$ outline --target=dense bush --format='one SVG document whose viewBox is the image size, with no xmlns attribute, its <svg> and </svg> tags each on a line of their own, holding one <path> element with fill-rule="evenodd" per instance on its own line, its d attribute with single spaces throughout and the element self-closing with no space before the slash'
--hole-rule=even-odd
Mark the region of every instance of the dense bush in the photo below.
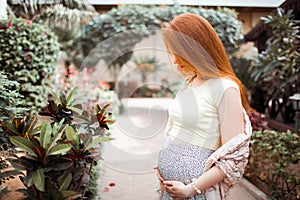
<svg viewBox="0 0 300 200">
<path fill-rule="evenodd" d="M 299 178 L 300 170 L 300 137 L 297 135 L 290 132 L 278 132 L 270 130 L 263 131 L 258 131 L 253 133 L 250 145 L 250 151 L 249 164 L 247 165 L 245 174 L 247 178 L 254 183 L 273 199 L 282 199 L 291 200 L 300 199 L 300 176 Z"/>
<path fill-rule="evenodd" d="M 0 122 L 8 122 L 8 120 L 14 117 L 17 117 L 23 114 L 22 113 L 27 110 L 22 108 L 17 107 L 23 104 L 24 104 L 23 96 L 19 95 L 18 89 L 20 86 L 19 82 L 9 80 L 6 74 L 2 71 L 0 71 L 0 114 L 1 112 L 0 118 Z"/>
<path fill-rule="evenodd" d="M 14 80 L 19 83 L 19 92 L 24 98 L 24 102 L 23 107 L 28 108 L 33 112 L 35 112 L 44 105 L 48 94 L 47 81 L 54 71 L 55 67 L 55 63 L 59 49 L 59 43 L 57 42 L 57 38 L 48 27 L 22 19 L 16 19 L 12 20 L 0 20 L 0 70 L 2 70 L 6 73 L 9 80 Z"/>
</svg>

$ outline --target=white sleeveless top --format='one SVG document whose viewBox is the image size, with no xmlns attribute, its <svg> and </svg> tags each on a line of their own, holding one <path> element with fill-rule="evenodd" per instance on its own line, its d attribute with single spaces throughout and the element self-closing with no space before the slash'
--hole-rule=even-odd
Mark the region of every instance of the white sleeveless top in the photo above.
<svg viewBox="0 0 300 200">
<path fill-rule="evenodd" d="M 220 125 L 218 111 L 218 107 L 225 91 L 229 88 L 235 88 L 239 91 L 238 85 L 232 80 L 224 78 L 213 78 L 206 81 L 198 87 L 188 87 L 179 91 L 169 107 L 169 115 L 171 126 L 168 132 L 168 135 L 179 141 L 209 149 L 216 150 L 221 146 Z"/>
</svg>

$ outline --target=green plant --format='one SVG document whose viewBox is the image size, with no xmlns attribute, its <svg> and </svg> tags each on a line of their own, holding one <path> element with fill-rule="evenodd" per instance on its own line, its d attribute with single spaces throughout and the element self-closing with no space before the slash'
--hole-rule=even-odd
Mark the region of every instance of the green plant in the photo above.
<svg viewBox="0 0 300 200">
<path fill-rule="evenodd" d="M 84 67 L 94 67 L 97 62 L 101 59 L 105 61 L 115 75 L 116 75 L 123 64 L 130 60 L 134 46 L 144 38 L 158 31 L 162 22 L 169 22 L 173 17 L 187 12 L 196 13 L 205 17 L 214 27 L 225 45 L 227 52 L 230 53 L 234 52 L 237 48 L 238 42 L 242 40 L 243 36 L 242 35 L 241 23 L 237 19 L 237 15 L 234 11 L 227 9 L 217 9 L 219 10 L 188 7 L 179 5 L 162 7 L 152 6 L 142 6 L 133 5 L 129 6 L 120 6 L 111 10 L 106 13 L 94 18 L 87 26 L 87 33 L 79 45 L 80 51 L 77 52 L 85 53 L 83 57 L 89 56 L 89 59 L 84 62 Z M 81 52 L 83 48 L 85 52 Z M 101 43 L 101 45 L 96 46 Z"/>
<path fill-rule="evenodd" d="M 47 85 L 48 78 L 53 74 L 55 67 L 55 63 L 59 49 L 59 43 L 57 42 L 57 38 L 54 34 L 48 27 L 22 19 L 16 19 L 12 20 L 0 20 L 0 47 L 1 51 L 0 58 L 0 70 L 6 73 L 8 80 L 13 80 L 19 83 L 19 88 L 11 88 L 14 89 L 18 89 L 18 93 L 22 95 L 24 100 L 21 107 L 25 108 L 29 108 L 33 114 L 43 106 L 49 92 Z"/>
<path fill-rule="evenodd" d="M 142 83 L 145 83 L 147 80 L 147 76 L 149 76 L 149 74 L 154 73 L 162 66 L 165 64 L 161 63 L 160 62 L 155 56 L 141 56 L 139 57 L 134 57 L 132 60 L 134 64 L 135 64 L 137 68 L 141 73 L 142 79 Z"/>
<path fill-rule="evenodd" d="M 240 79 L 247 89 L 250 89 L 254 87 L 253 80 L 253 78 L 251 77 L 252 61 L 248 59 L 241 57 L 232 56 L 230 59 L 230 62 L 235 73 L 239 79 Z"/>
<path fill-rule="evenodd" d="M 288 110 L 291 105 L 287 98 L 297 92 L 300 84 L 300 70 L 299 65 L 300 65 L 299 42 L 300 42 L 299 35 L 299 27 L 297 22 L 293 18 L 292 9 L 286 12 L 282 9 L 278 8 L 276 13 L 270 15 L 264 18 L 262 18 L 271 32 L 271 36 L 266 43 L 266 50 L 259 54 L 254 63 L 253 68 L 252 76 L 254 79 L 255 83 L 262 87 L 266 88 L 266 101 L 262 103 L 267 106 L 271 118 L 276 118 L 280 111 L 283 115 L 282 117 L 286 122 L 290 122 L 292 118 L 290 114 L 292 110 Z M 271 100 L 271 107 L 269 103 Z"/>
<path fill-rule="evenodd" d="M 253 182 L 260 185 L 264 192 L 274 199 L 285 199 L 289 200 L 300 199 L 300 179 L 299 175 L 300 155 L 300 137 L 297 135 L 290 132 L 278 132 L 271 130 L 265 130 L 263 131 L 258 131 L 253 133 L 250 145 L 250 151 L 249 164 L 247 165 L 245 175 Z"/>
<path fill-rule="evenodd" d="M 65 103 L 65 110 L 52 109 L 51 118 L 46 121 L 42 121 L 37 125 L 37 117 L 33 117 L 28 119 L 14 119 L 11 124 L 2 124 L 3 131 L 8 135 L 11 142 L 26 154 L 16 158 L 8 159 L 15 168 L 19 170 L 25 170 L 27 175 L 20 177 L 24 185 L 27 189 L 24 192 L 28 197 L 38 199 L 72 199 L 83 198 L 88 190 L 92 169 L 96 165 L 99 158 L 99 154 L 97 147 L 100 143 L 111 140 L 107 132 L 103 129 L 109 129 L 107 123 L 112 123 L 114 120 L 108 119 L 111 113 L 108 113 L 108 104 L 102 108 L 98 105 L 93 114 L 71 106 L 78 102 L 74 97 L 77 89 L 73 89 L 67 97 L 61 93 L 60 96 L 55 95 L 56 99 L 50 106 L 56 108 L 62 107 Z M 63 115 L 61 114 L 72 110 L 74 118 L 70 121 L 70 115 Z M 76 124 L 76 119 L 80 120 Z M 46 113 L 39 113 L 42 115 Z"/>
</svg>

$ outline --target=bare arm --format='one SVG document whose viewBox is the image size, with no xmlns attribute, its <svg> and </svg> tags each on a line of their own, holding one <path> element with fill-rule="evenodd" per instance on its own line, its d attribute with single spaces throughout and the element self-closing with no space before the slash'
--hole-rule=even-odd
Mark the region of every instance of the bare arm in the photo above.
<svg viewBox="0 0 300 200">
<path fill-rule="evenodd" d="M 243 132 L 244 127 L 243 116 L 243 108 L 242 106 L 239 92 L 233 88 L 228 88 L 225 92 L 218 107 L 219 117 L 220 122 L 221 140 L 223 145 L 232 138 L 238 134 Z M 195 180 L 195 185 L 202 191 L 203 191 L 211 187 L 224 180 L 225 176 L 223 172 L 216 166 L 214 166 L 208 170 L 202 175 Z M 182 198 L 190 197 L 196 194 L 194 189 L 191 184 L 185 186 L 183 183 L 175 181 L 164 181 L 165 187 L 167 192 L 168 192 L 175 197 Z"/>
</svg>

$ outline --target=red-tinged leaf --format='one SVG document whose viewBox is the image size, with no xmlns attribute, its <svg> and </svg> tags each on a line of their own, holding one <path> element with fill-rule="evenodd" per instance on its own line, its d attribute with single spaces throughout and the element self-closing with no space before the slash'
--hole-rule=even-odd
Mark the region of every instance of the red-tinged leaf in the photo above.
<svg viewBox="0 0 300 200">
<path fill-rule="evenodd" d="M 40 159 L 43 160 L 45 156 L 45 152 L 46 152 L 44 148 L 39 146 L 35 146 L 34 149 L 35 152 Z"/>
<path fill-rule="evenodd" d="M 11 136 L 19 136 L 22 134 L 18 132 L 20 131 L 19 130 L 15 128 L 15 126 L 11 124 L 8 124 L 0 123 L 0 126 L 5 133 L 10 135 Z"/>
<path fill-rule="evenodd" d="M 12 122 L 13 125 L 18 129 L 21 124 L 21 119 L 19 118 L 14 118 Z"/>
<path fill-rule="evenodd" d="M 26 124 L 24 128 L 23 134 L 24 133 L 27 137 L 31 131 L 35 126 L 37 122 L 37 115 L 33 116 L 35 117 L 29 119 L 29 120 Z"/>
<path fill-rule="evenodd" d="M 34 156 L 38 156 L 37 155 L 34 150 L 35 150 L 35 144 L 29 140 L 23 137 L 17 136 L 13 136 L 9 137 L 10 140 L 14 145 L 23 150 L 26 152 L 27 152 Z"/>
<path fill-rule="evenodd" d="M 63 154 L 70 150 L 71 148 L 72 147 L 66 144 L 58 144 L 58 145 L 53 147 L 48 153 L 48 155 L 56 155 Z"/>
<path fill-rule="evenodd" d="M 34 185 L 35 185 L 38 190 L 44 192 L 45 190 L 45 177 L 42 169 L 37 169 L 39 170 L 34 171 L 32 175 Z"/>
</svg>

